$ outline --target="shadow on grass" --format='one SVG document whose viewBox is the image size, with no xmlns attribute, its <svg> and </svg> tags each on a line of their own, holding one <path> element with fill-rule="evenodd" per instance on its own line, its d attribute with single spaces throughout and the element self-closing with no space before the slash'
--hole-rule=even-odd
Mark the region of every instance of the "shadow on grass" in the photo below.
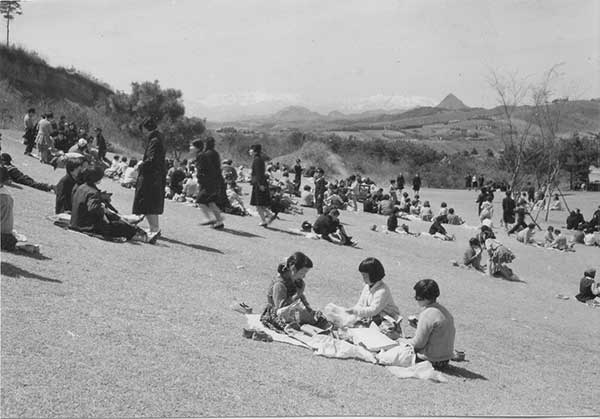
<svg viewBox="0 0 600 419">
<path fill-rule="evenodd" d="M 62 284 L 62 281 L 55 279 L 42 276 L 28 271 L 3 261 L 1 262 L 1 266 L 0 270 L 3 276 L 14 278 L 23 277 L 27 278 L 36 279 L 45 282 L 59 283 Z"/>
<path fill-rule="evenodd" d="M 21 250 L 17 250 L 10 253 L 14 254 L 14 255 L 26 257 L 38 260 L 51 260 L 53 259 L 49 257 L 42 254 L 34 254 Z"/>
<path fill-rule="evenodd" d="M 282 229 L 276 228 L 271 226 L 267 226 L 266 229 L 277 232 L 284 233 L 290 235 L 296 236 L 305 237 L 304 234 Z"/>
<path fill-rule="evenodd" d="M 443 370 L 443 374 L 450 376 L 458 377 L 467 379 L 476 380 L 489 380 L 485 376 L 468 370 L 468 369 L 451 364 L 447 368 Z"/>
<path fill-rule="evenodd" d="M 234 235 L 249 238 L 263 238 L 265 237 L 256 234 L 238 230 L 234 230 L 229 228 L 224 228 L 220 230 L 220 231 Z"/>
<path fill-rule="evenodd" d="M 214 248 L 197 244 L 191 244 L 179 241 L 179 240 L 172 239 L 162 236 L 158 238 L 158 241 L 164 241 L 168 243 L 180 245 L 192 248 L 192 249 L 199 250 L 216 253 L 223 254 L 224 254 L 221 250 Z"/>
</svg>

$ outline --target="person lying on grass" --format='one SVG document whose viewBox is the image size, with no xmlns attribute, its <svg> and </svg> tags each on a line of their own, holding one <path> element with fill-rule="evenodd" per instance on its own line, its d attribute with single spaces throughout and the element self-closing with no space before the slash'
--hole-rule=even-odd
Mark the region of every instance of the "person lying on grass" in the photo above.
<svg viewBox="0 0 600 419">
<path fill-rule="evenodd" d="M 97 186 L 104 176 L 104 169 L 99 166 L 90 166 L 82 172 L 83 183 L 74 189 L 72 197 L 72 207 L 70 223 L 70 229 L 85 233 L 95 233 L 107 238 L 123 238 L 127 240 L 135 239 L 153 244 L 158 237 L 156 235 L 149 239 L 146 233 L 140 228 L 128 222 L 121 217 L 110 203 L 110 194 L 100 191 Z"/>
<path fill-rule="evenodd" d="M 277 269 L 278 275 L 276 279 L 271 282 L 267 291 L 267 304 L 261 316 L 261 322 L 267 326 L 278 330 L 282 330 L 289 324 L 294 324 L 297 326 L 304 324 L 309 324 L 314 325 L 319 323 L 321 316 L 319 312 L 313 310 L 308 302 L 304 293 L 305 289 L 305 284 L 304 279 L 309 271 L 313 268 L 313 263 L 309 257 L 301 252 L 295 252 L 283 263 L 279 264 Z"/>
<path fill-rule="evenodd" d="M 354 306 L 346 309 L 346 313 L 355 315 L 359 318 L 359 322 L 367 326 L 372 322 L 378 325 L 381 332 L 394 340 L 402 337 L 402 331 L 399 322 L 401 318 L 398 306 L 394 302 L 390 289 L 383 281 L 385 274 L 384 267 L 378 259 L 370 257 L 363 260 L 359 265 L 358 269 L 362 276 L 362 279 L 365 284 L 357 302 Z"/>
<path fill-rule="evenodd" d="M 483 253 L 480 242 L 477 238 L 471 238 L 469 241 L 469 248 L 465 251 L 463 259 L 463 263 L 466 267 L 475 269 L 481 272 L 485 272 L 485 268 L 481 266 L 481 258 Z"/>
<path fill-rule="evenodd" d="M 13 165 L 12 161 L 12 157 L 7 153 L 2 153 L 0 156 L 0 160 L 1 164 L 5 167 L 7 171 L 7 175 L 6 182 L 12 181 L 12 182 L 34 188 L 45 192 L 49 192 L 54 191 L 54 185 L 46 184 L 48 183 L 37 182 L 29 176 L 20 171 L 17 167 Z"/>
<path fill-rule="evenodd" d="M 424 279 L 417 282 L 414 286 L 415 296 L 418 306 L 422 309 L 416 322 L 416 331 L 414 337 L 407 341 L 413 346 L 416 354 L 416 363 L 427 360 L 431 362 L 434 368 L 439 370 L 447 367 L 450 359 L 454 356 L 455 327 L 453 317 L 446 308 L 437 302 L 440 292 L 438 284 L 433 279 Z M 414 322 L 410 323 L 415 326 Z"/>
<path fill-rule="evenodd" d="M 596 297 L 600 296 L 600 283 L 595 281 L 596 269 L 592 268 L 588 268 L 584 273 L 584 277 L 580 280 L 580 292 L 574 297 L 579 301 L 584 303 L 597 302 Z"/>
<path fill-rule="evenodd" d="M 313 225 L 313 231 L 323 239 L 333 243 L 351 246 L 355 244 L 351 239 L 353 238 L 348 235 L 339 220 L 339 210 L 333 209 L 327 213 L 319 216 Z M 330 237 L 331 234 L 335 234 L 335 238 Z"/>
</svg>

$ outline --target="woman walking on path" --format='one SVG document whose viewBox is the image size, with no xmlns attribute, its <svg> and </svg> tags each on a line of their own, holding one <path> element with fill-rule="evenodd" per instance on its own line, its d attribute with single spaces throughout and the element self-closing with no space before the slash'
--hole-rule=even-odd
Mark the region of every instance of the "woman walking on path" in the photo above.
<svg viewBox="0 0 600 419">
<path fill-rule="evenodd" d="M 138 215 L 143 215 L 147 218 L 150 229 L 149 236 L 149 240 L 160 236 L 159 215 L 163 213 L 164 209 L 164 202 L 166 178 L 166 172 L 165 157 L 166 153 L 163 141 L 163 135 L 158 129 L 156 123 L 153 119 L 149 118 L 140 125 L 140 129 L 144 128 L 149 131 L 147 144 L 142 161 L 139 165 L 139 174 L 136 186 L 132 213 Z"/>
<path fill-rule="evenodd" d="M 200 138 L 192 142 L 190 149 L 196 156 L 196 170 L 199 189 L 198 195 L 196 200 L 207 221 L 202 225 L 207 225 L 212 224 L 214 229 L 224 229 L 223 217 L 217 203 L 219 199 L 219 193 L 224 183 L 222 176 L 220 157 L 218 153 L 214 149 L 214 138 L 210 137 L 206 139 L 206 146 Z"/>
<path fill-rule="evenodd" d="M 250 155 L 253 156 L 251 179 L 252 189 L 250 204 L 256 207 L 258 213 L 261 219 L 261 223 L 259 225 L 264 227 L 271 223 L 275 219 L 275 215 L 267 208 L 271 202 L 268 183 L 266 175 L 265 164 L 262 154 L 262 146 L 259 144 L 255 144 L 250 147 Z"/>
</svg>

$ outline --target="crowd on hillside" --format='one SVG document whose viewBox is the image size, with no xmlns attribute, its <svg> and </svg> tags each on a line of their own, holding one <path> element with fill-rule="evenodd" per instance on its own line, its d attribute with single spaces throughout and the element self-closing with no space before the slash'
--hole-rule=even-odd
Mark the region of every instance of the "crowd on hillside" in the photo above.
<svg viewBox="0 0 600 419">
<path fill-rule="evenodd" d="M 362 202 L 362 211 L 387 217 L 383 232 L 413 235 L 406 224 L 399 225 L 399 220 L 430 222 L 429 231 L 419 234 L 447 241 L 456 240 L 443 225 L 465 225 L 464 221 L 447 202 L 441 202 L 435 213 L 430 201 L 421 199 L 421 177 L 416 173 L 408 189 L 402 173 L 384 187 L 359 175 L 328 181 L 322 168 L 304 169 L 299 159 L 292 168 L 266 161 L 260 143 L 249 147 L 252 166 L 234 168 L 232 160 L 222 160 L 215 148 L 215 138 L 194 139 L 189 145 L 190 158 L 175 162 L 167 160 L 163 136 L 154 120 L 148 118 L 139 127 L 148 134 L 143 159 L 129 159 L 125 156 L 114 156 L 112 162 L 105 160 L 106 143 L 99 129 L 93 139 L 81 128 L 74 137 L 69 124 L 53 123 L 52 113 L 48 112 L 34 125 L 31 121 L 36 112 L 31 108 L 25 118 L 25 155 L 32 155 L 33 146 L 37 147 L 40 161 L 51 164 L 58 157 L 65 168 L 65 174 L 55 186 L 37 182 L 13 166 L 11 155 L 1 154 L 0 186 L 12 181 L 56 194 L 55 208 L 56 222 L 76 231 L 109 240 L 136 240 L 153 244 L 162 236 L 158 217 L 164 212 L 164 199 L 190 203 L 201 210 L 206 224 L 217 230 L 225 228 L 223 213 L 249 215 L 239 184 L 247 181 L 252 187 L 249 204 L 255 208 L 262 227 L 268 227 L 283 212 L 302 213 L 302 208 L 313 207 L 318 214 L 313 222 L 303 221 L 300 230 L 336 244 L 353 246 L 357 244 L 340 219 L 342 211 L 358 211 Z M 575 243 L 600 244 L 600 206 L 588 222 L 578 209 L 567 216 L 567 229 L 572 229 L 577 237 L 570 240 L 557 228 L 548 227 L 542 242 L 534 239 L 535 229 L 539 227 L 531 215 L 537 203 L 549 198 L 537 193 L 528 185 L 516 200 L 508 189 L 502 201 L 502 224 L 508 236 L 514 234 L 519 242 L 567 251 L 572 250 Z M 323 324 L 322 314 L 312 309 L 304 296 L 303 279 L 313 262 L 303 253 L 295 253 L 278 270 L 278 276 L 267 293 L 268 305 L 261 318 L 267 326 L 283 331 L 292 323 Z M 507 265 L 515 259 L 515 254 L 497 236 L 493 222 L 496 187 L 479 176 L 476 202 L 480 222 L 465 248 L 464 259 L 455 265 L 514 280 L 520 279 Z M 451 314 L 436 301 L 441 293 L 435 280 L 425 279 L 414 286 L 416 300 L 423 309 L 416 325 L 416 335 L 410 341 L 421 360 L 430 360 L 435 367 L 444 368 L 453 355 L 454 323 Z M 383 333 L 395 339 L 403 335 L 399 326 L 400 316 L 389 289 L 382 281 L 386 271 L 376 258 L 367 258 L 359 266 L 365 286 L 356 305 L 339 311 L 336 320 L 352 318 L 354 324 L 374 322 Z M 19 235 L 13 232 L 13 200 L 4 187 L 0 187 L 0 201 L 2 212 L 2 250 L 13 250 L 24 247 Z M 111 195 L 97 187 L 103 178 L 117 179 L 124 187 L 135 188 L 131 215 L 124 215 L 111 204 Z M 600 292 L 592 270 L 587 270 L 581 282 L 579 301 L 593 300 Z M 298 302 L 302 303 L 298 315 L 287 317 L 285 308 L 294 304 L 294 313 L 298 313 Z M 149 223 L 147 231 L 138 226 L 144 219 Z M 89 149 L 94 140 L 97 147 L 96 154 Z M 483 253 L 487 254 L 487 266 L 482 263 Z M 376 223 L 371 230 L 379 231 Z"/>
</svg>

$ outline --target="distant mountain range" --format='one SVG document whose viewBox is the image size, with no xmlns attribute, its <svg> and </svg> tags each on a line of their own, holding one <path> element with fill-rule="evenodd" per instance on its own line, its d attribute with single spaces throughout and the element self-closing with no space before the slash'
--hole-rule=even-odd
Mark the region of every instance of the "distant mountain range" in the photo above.
<svg viewBox="0 0 600 419">
<path fill-rule="evenodd" d="M 248 116 L 236 118 L 237 121 L 248 121 L 282 123 L 324 122 L 345 121 L 374 120 L 382 118 L 386 119 L 393 115 L 398 115 L 406 112 L 412 109 L 419 109 L 419 107 L 410 107 L 390 109 L 374 109 L 356 113 L 346 113 L 336 110 L 330 112 L 326 114 L 322 114 L 303 106 L 294 105 L 284 107 L 280 110 L 274 113 L 265 115 Z M 427 107 L 428 109 L 467 110 L 471 109 L 453 94 L 451 93 L 444 98 L 435 108 Z"/>
</svg>

